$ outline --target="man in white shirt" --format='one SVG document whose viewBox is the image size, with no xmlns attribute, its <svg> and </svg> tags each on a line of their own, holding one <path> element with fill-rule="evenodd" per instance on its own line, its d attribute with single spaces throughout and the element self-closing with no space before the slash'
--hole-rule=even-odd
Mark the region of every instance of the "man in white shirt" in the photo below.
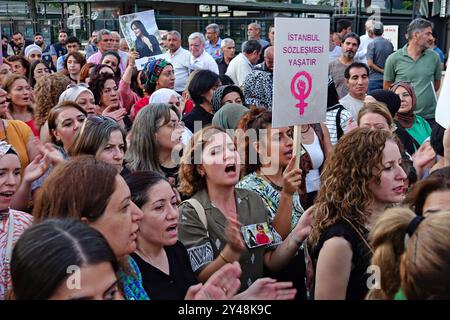
<svg viewBox="0 0 450 320">
<path fill-rule="evenodd" d="M 181 36 L 179 32 L 175 30 L 167 32 L 167 39 L 168 49 L 165 54 L 165 59 L 169 62 L 171 62 L 174 69 L 175 81 L 174 90 L 179 93 L 185 90 L 186 83 L 189 75 L 190 69 L 190 56 L 191 56 L 189 51 L 181 47 Z"/>
<path fill-rule="evenodd" d="M 348 89 L 348 94 L 338 101 L 352 114 L 353 119 L 357 119 L 359 110 L 363 107 L 365 97 L 368 89 L 369 79 L 369 69 L 366 64 L 358 62 L 354 62 L 348 66 L 345 70 L 344 74 L 345 80 L 345 84 Z"/>
<path fill-rule="evenodd" d="M 368 45 L 373 41 L 374 37 L 374 33 L 373 29 L 375 21 L 374 19 L 368 19 L 365 24 L 365 27 L 366 33 L 360 37 L 360 44 L 358 48 L 358 50 L 355 56 L 355 61 L 360 62 L 367 64 L 367 57 L 366 57 Z"/>
<path fill-rule="evenodd" d="M 203 34 L 198 32 L 195 32 L 190 35 L 188 39 L 189 45 L 189 50 L 191 54 L 190 59 L 190 70 L 209 70 L 219 75 L 219 70 L 217 64 L 212 56 L 207 53 L 204 49 L 206 40 Z"/>
<path fill-rule="evenodd" d="M 242 87 L 245 79 L 248 74 L 252 71 L 253 67 L 259 60 L 260 54 L 262 47 L 258 40 L 249 40 L 244 43 L 243 52 L 241 53 L 232 60 L 231 61 L 227 69 L 226 74 L 228 76 L 232 79 L 234 83 L 240 87 Z"/>
</svg>

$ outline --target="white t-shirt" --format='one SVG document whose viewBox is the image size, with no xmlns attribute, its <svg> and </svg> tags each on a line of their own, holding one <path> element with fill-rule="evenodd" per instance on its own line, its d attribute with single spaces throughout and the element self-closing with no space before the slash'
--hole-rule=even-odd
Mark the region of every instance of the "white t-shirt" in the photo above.
<svg viewBox="0 0 450 320">
<path fill-rule="evenodd" d="M 175 77 L 175 81 L 174 90 L 178 92 L 184 91 L 189 74 L 190 70 L 190 64 L 191 66 L 190 59 L 191 55 L 189 51 L 181 47 L 172 55 L 168 50 L 165 54 L 165 59 L 173 65 Z"/>
<path fill-rule="evenodd" d="M 361 100 L 353 98 L 350 94 L 348 94 L 338 101 L 352 114 L 353 119 L 357 120 L 358 113 L 361 108 L 362 108 L 364 104 L 364 100 Z"/>
</svg>

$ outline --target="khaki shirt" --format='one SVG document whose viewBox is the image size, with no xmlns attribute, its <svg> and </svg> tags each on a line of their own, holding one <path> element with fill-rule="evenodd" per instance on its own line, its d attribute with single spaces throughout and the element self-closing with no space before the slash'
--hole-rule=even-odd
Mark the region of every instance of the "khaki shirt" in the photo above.
<svg viewBox="0 0 450 320">
<path fill-rule="evenodd" d="M 200 202 L 205 210 L 207 221 L 208 230 L 206 230 L 197 213 L 193 207 L 188 203 L 183 203 L 180 207 L 179 226 L 178 235 L 179 239 L 187 249 L 193 271 L 197 274 L 206 266 L 217 258 L 227 243 L 225 232 L 227 224 L 227 220 L 223 213 L 211 203 L 206 189 L 198 192 L 192 197 Z M 236 188 L 235 191 L 238 220 L 244 226 L 259 223 L 268 222 L 268 214 L 261 197 L 252 191 Z M 239 261 L 241 266 L 242 272 L 240 279 L 241 283 L 241 291 L 247 289 L 254 281 L 263 276 L 263 256 L 268 247 L 264 246 L 260 246 L 252 249 L 247 248 L 242 254 Z"/>
</svg>

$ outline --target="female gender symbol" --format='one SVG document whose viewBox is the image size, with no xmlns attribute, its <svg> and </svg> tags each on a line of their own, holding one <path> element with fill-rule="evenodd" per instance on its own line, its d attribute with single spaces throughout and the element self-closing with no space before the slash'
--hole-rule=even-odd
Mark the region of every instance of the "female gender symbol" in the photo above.
<svg viewBox="0 0 450 320">
<path fill-rule="evenodd" d="M 300 101 L 296 106 L 299 110 L 300 116 L 303 116 L 305 107 L 309 106 L 305 101 L 311 93 L 312 85 L 312 78 L 309 73 L 305 71 L 301 71 L 296 74 L 293 78 L 291 82 L 291 92 L 294 97 Z M 298 80 L 302 76 L 304 76 L 306 80 L 306 84 L 302 79 Z"/>
</svg>

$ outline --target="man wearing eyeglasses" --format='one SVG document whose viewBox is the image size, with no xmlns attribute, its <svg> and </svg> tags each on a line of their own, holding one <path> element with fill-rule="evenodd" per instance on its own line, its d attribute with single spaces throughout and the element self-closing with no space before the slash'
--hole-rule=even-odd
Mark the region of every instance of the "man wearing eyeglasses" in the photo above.
<svg viewBox="0 0 450 320">
<path fill-rule="evenodd" d="M 58 72 L 64 69 L 64 61 L 68 54 L 73 52 L 77 52 L 80 50 L 81 44 L 78 38 L 74 37 L 69 37 L 66 42 L 67 54 L 64 55 L 58 58 L 56 67 Z"/>
<path fill-rule="evenodd" d="M 435 96 L 435 91 L 439 90 L 442 75 L 441 64 L 439 57 L 432 49 L 433 41 L 432 31 L 433 27 L 432 22 L 419 18 L 412 21 L 407 28 L 408 43 L 402 48 L 388 57 L 386 63 L 384 71 L 384 88 L 387 89 L 394 83 L 398 81 L 410 81 L 414 88 L 417 99 L 415 113 L 427 120 L 432 128 L 436 125 L 435 118 L 435 111 L 437 102 Z"/>
</svg>

